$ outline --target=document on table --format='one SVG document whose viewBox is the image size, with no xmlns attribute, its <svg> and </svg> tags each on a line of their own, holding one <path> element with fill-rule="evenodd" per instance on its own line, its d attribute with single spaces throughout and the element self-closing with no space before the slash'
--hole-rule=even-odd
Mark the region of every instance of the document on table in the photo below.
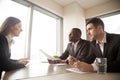
<svg viewBox="0 0 120 80">
<path fill-rule="evenodd" d="M 54 60 L 55 58 L 49 55 L 41 49 L 39 50 L 49 59 Z"/>
<path fill-rule="evenodd" d="M 77 68 L 69 68 L 65 70 L 70 71 L 72 72 L 84 74 L 85 73 L 89 73 L 87 72 L 83 72 L 81 71 Z"/>
<path fill-rule="evenodd" d="M 66 63 L 65 63 L 58 63 L 54 65 L 60 66 L 67 65 Z"/>
</svg>

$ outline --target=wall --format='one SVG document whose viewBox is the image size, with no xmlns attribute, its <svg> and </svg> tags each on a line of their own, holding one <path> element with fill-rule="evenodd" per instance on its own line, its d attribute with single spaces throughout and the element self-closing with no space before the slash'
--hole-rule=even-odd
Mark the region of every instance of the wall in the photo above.
<svg viewBox="0 0 120 80">
<path fill-rule="evenodd" d="M 67 46 L 68 41 L 69 43 L 68 36 L 72 28 L 75 27 L 80 28 L 83 34 L 82 33 L 82 38 L 86 39 L 86 32 L 85 28 L 86 30 L 85 25 L 85 18 L 84 11 L 80 6 L 78 3 L 74 3 L 70 4 L 64 7 L 64 14 L 63 18 L 64 16 L 63 25 L 63 40 L 64 44 L 63 42 L 64 48 L 64 50 Z"/>
<path fill-rule="evenodd" d="M 120 10 L 120 0 L 110 0 L 110 1 L 103 4 L 98 5 L 90 8 L 86 10 L 85 9 L 85 14 L 86 18 L 89 18 L 102 15 L 113 12 Z"/>
<path fill-rule="evenodd" d="M 62 7 L 58 4 L 53 1 L 49 0 L 27 0 L 43 8 L 47 9 L 47 10 L 52 12 L 62 17 L 63 17 L 63 7 Z"/>
</svg>

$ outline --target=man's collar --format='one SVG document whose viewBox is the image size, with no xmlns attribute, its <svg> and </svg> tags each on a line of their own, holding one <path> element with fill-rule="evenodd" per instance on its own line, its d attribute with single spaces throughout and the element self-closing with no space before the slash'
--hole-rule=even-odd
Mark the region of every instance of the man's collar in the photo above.
<svg viewBox="0 0 120 80">
<path fill-rule="evenodd" d="M 107 43 L 106 37 L 106 33 L 105 31 L 104 36 L 102 40 L 102 43 Z M 96 40 L 96 44 L 99 44 L 98 40 L 97 42 Z"/>
<path fill-rule="evenodd" d="M 80 40 L 78 40 L 78 41 L 74 43 L 73 41 L 72 44 L 73 45 L 78 44 Z"/>
</svg>

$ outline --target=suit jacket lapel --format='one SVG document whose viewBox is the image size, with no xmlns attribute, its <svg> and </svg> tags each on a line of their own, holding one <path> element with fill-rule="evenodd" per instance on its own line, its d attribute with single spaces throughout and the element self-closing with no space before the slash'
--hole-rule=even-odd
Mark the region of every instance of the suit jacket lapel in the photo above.
<svg viewBox="0 0 120 80">
<path fill-rule="evenodd" d="M 77 46 L 75 53 L 75 57 L 77 57 L 79 51 L 83 49 L 81 48 L 83 45 L 82 40 L 80 40 Z"/>
<path fill-rule="evenodd" d="M 100 57 L 103 57 L 103 54 L 100 48 L 99 44 L 96 44 L 96 47 L 98 51 L 98 54 L 96 54 Z"/>
<path fill-rule="evenodd" d="M 104 49 L 103 54 L 104 58 L 107 54 L 106 54 L 108 50 L 108 45 L 105 45 L 108 43 L 104 43 Z"/>
<path fill-rule="evenodd" d="M 71 42 L 70 47 L 71 45 L 70 50 L 71 56 L 75 56 L 74 49 L 74 47 Z"/>
<path fill-rule="evenodd" d="M 109 49 L 111 45 L 110 42 L 111 44 L 110 39 L 111 41 L 109 34 L 106 34 L 106 43 L 104 43 L 104 50 L 103 55 L 105 58 L 109 50 L 107 49 Z"/>
<path fill-rule="evenodd" d="M 92 53 L 93 53 L 97 56 L 95 57 L 103 57 L 102 53 L 98 44 L 96 44 L 96 40 L 92 41 L 91 47 Z M 93 46 L 92 47 L 92 45 L 93 45 Z"/>
</svg>

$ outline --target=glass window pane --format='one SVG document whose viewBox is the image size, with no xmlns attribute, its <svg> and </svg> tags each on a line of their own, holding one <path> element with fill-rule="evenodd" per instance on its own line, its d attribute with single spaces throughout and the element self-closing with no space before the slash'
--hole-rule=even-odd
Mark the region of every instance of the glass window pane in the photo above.
<svg viewBox="0 0 120 80">
<path fill-rule="evenodd" d="M 56 31 L 56 25 L 57 27 L 56 19 L 44 14 L 39 12 L 39 11 L 34 10 L 33 13 L 33 23 L 32 28 L 31 47 L 31 58 L 40 59 L 42 56 L 42 60 L 43 58 L 45 62 L 46 61 L 46 57 L 40 52 L 40 48 L 41 49 L 47 53 L 52 56 L 55 54 L 56 50 L 56 36 L 57 32 Z"/>
<path fill-rule="evenodd" d="M 110 17 L 100 18 L 104 21 L 105 27 L 105 31 L 111 33 L 113 33 L 120 34 L 120 30 L 119 32 L 120 28 L 120 21 L 119 23 L 120 18 L 120 14 L 116 14 L 118 15 L 108 16 Z"/>
</svg>

